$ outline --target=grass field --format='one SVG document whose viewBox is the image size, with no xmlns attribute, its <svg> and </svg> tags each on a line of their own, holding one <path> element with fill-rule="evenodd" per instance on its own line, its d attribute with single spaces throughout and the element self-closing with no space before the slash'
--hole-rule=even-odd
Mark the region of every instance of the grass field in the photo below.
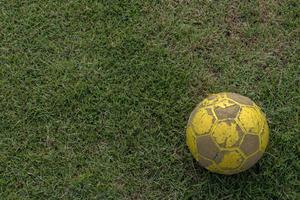
<svg viewBox="0 0 300 200">
<path fill-rule="evenodd" d="M 300 131 L 300 56 L 299 45 L 300 6 L 298 0 L 221 1 L 207 0 L 197 1 L 189 0 L 141 1 L 137 0 L 85 1 L 35 1 L 0 0 L 0 199 L 203 199 L 207 200 L 264 199 L 268 200 L 299 199 L 300 145 L 299 135 Z M 270 127 L 270 143 L 264 156 L 259 163 L 249 170 L 238 175 L 228 176 L 213 174 L 199 167 L 190 154 L 185 143 L 185 127 L 190 113 L 196 104 L 209 94 L 222 91 L 236 92 L 248 96 L 261 106 L 267 115 Z"/>
</svg>

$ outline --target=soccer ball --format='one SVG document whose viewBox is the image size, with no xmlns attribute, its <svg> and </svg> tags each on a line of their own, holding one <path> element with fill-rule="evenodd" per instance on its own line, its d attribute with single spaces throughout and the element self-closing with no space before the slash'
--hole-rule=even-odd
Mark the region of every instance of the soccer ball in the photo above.
<svg viewBox="0 0 300 200">
<path fill-rule="evenodd" d="M 219 93 L 210 95 L 199 104 L 192 112 L 189 119 L 186 132 L 186 141 L 191 153 L 201 166 L 213 172 L 229 175 L 238 173 L 248 169 L 256 163 L 262 156 L 268 143 L 269 137 L 269 130 L 266 118 L 264 114 L 261 110 L 253 101 L 246 97 L 235 93 Z"/>
</svg>

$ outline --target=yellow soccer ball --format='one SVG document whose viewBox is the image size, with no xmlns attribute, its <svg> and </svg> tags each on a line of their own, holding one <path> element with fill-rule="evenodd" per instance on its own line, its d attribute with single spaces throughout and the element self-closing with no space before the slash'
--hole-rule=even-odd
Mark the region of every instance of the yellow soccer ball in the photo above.
<svg viewBox="0 0 300 200">
<path fill-rule="evenodd" d="M 265 115 L 257 105 L 253 101 L 246 97 L 235 93 L 220 93 L 211 95 L 202 101 L 192 112 L 189 119 L 186 132 L 186 141 L 191 153 L 201 166 L 213 172 L 230 175 L 235 174 L 248 169 L 256 163 L 262 156 L 265 150 L 269 140 L 269 129 Z"/>
</svg>

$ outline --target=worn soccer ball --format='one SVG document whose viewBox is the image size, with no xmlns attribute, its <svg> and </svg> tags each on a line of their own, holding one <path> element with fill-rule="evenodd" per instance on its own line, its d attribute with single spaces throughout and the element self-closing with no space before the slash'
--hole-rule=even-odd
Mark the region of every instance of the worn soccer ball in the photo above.
<svg viewBox="0 0 300 200">
<path fill-rule="evenodd" d="M 186 132 L 186 139 L 189 149 L 193 156 L 201 166 L 213 172 L 229 175 L 238 173 L 248 169 L 256 163 L 262 156 L 265 150 L 269 140 L 269 129 L 265 115 L 257 105 L 253 101 L 246 97 L 235 93 L 219 93 L 210 95 L 199 104 L 192 112 L 189 119 Z"/>
</svg>

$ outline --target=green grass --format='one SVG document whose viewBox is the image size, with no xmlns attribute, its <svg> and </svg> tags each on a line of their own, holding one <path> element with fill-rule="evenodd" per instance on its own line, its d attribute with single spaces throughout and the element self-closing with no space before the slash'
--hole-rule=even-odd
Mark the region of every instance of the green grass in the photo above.
<svg viewBox="0 0 300 200">
<path fill-rule="evenodd" d="M 0 6 L 0 199 L 212 199 L 299 199 L 300 144 L 299 140 L 300 126 L 299 121 L 300 109 L 299 2 L 295 0 L 240 1 L 188 0 L 144 1 L 134 0 L 120 1 L 116 0 L 106 1 L 31 1 L 1 0 Z M 185 144 L 185 127 L 188 117 L 194 106 L 208 94 L 222 91 L 232 91 L 248 96 L 262 107 L 268 118 L 271 132 L 270 143 L 264 156 L 256 166 L 238 175 L 224 176 L 211 173 L 197 166 Z"/>
</svg>

